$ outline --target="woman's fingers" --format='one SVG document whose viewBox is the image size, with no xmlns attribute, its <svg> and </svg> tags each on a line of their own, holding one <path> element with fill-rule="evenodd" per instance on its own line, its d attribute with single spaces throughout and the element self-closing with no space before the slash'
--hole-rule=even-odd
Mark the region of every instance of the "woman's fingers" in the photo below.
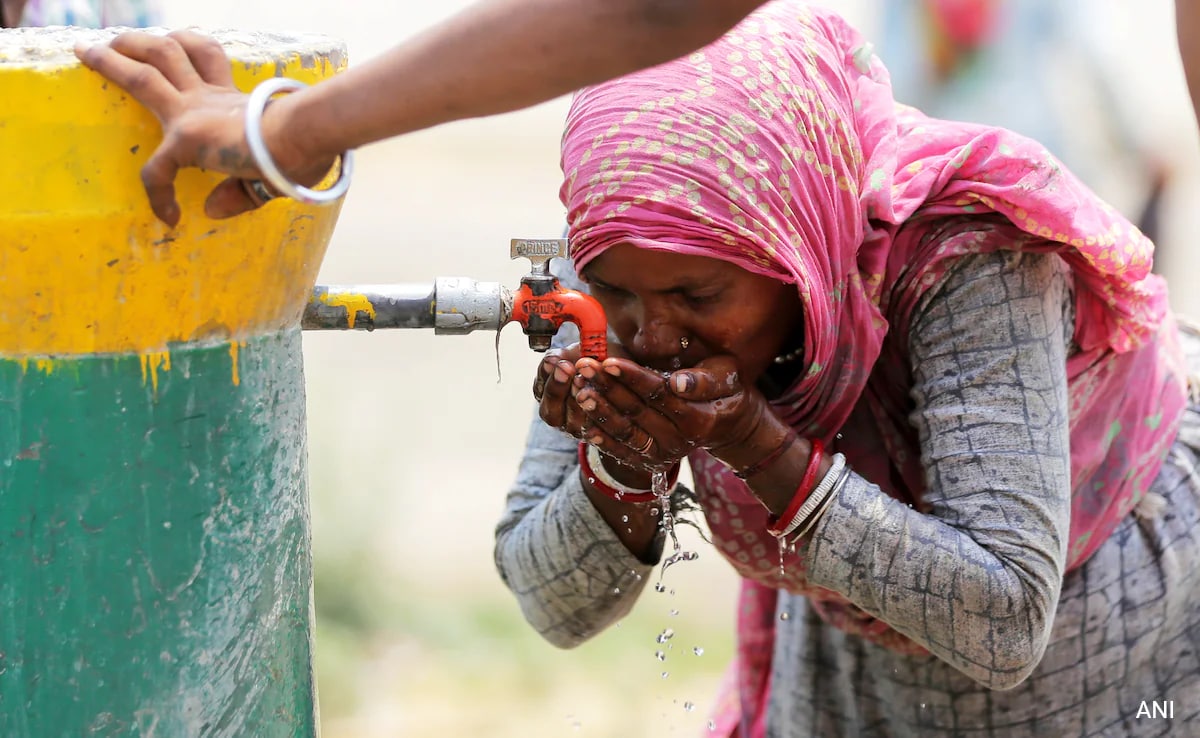
<svg viewBox="0 0 1200 738">
<path fill-rule="evenodd" d="M 180 93 L 158 69 L 128 57 L 106 44 L 98 44 L 86 47 L 77 46 L 75 50 L 76 55 L 84 65 L 120 86 L 162 120 L 170 115 L 178 105 Z"/>
<path fill-rule="evenodd" d="M 118 35 L 109 43 L 112 49 L 129 58 L 149 65 L 160 72 L 165 79 L 178 90 L 184 91 L 204 83 L 188 55 L 177 40 L 168 36 L 161 36 L 145 33 L 131 32 Z"/>
<path fill-rule="evenodd" d="M 165 142 L 151 156 L 141 170 L 141 178 L 147 194 L 151 208 L 157 217 L 169 226 L 174 227 L 178 224 L 181 213 L 175 198 L 174 181 L 179 168 L 170 149 Z"/>
<path fill-rule="evenodd" d="M 662 456 L 674 459 L 686 454 L 690 447 L 674 423 L 673 417 L 647 405 L 645 400 L 604 371 L 600 363 L 590 359 L 581 359 L 578 365 L 580 375 L 575 382 L 577 400 L 595 428 L 602 428 L 607 437 L 625 446 L 645 461 L 645 457 Z M 659 390 L 665 394 L 665 388 Z"/>
<path fill-rule="evenodd" d="M 544 422 L 559 429 L 566 430 L 567 418 L 567 402 L 570 398 L 570 381 L 574 371 L 573 364 L 560 358 L 555 360 L 553 370 L 544 385 L 540 405 L 540 414 Z"/>
<path fill-rule="evenodd" d="M 673 394 L 690 402 L 710 402 L 731 396 L 741 391 L 736 364 L 731 356 L 717 356 L 703 361 L 695 367 L 674 372 L 669 378 L 667 384 Z"/>
<path fill-rule="evenodd" d="M 539 404 L 542 400 L 546 384 L 554 370 L 556 358 L 547 355 L 539 364 L 535 377 L 532 389 L 533 396 Z"/>
<path fill-rule="evenodd" d="M 211 219 L 225 219 L 261 207 L 267 200 L 255 192 L 247 179 L 232 177 L 223 181 L 215 187 L 206 200 L 205 205 L 205 214 Z"/>
<path fill-rule="evenodd" d="M 234 87 L 230 60 L 219 42 L 209 36 L 190 30 L 171 31 L 168 36 L 176 41 L 188 57 L 195 70 L 204 81 L 213 85 L 225 87 Z"/>
<path fill-rule="evenodd" d="M 671 461 L 686 455 L 691 449 L 687 441 L 669 420 L 639 402 L 640 412 L 620 409 L 609 394 L 601 394 L 597 389 L 586 389 L 576 396 L 580 407 L 585 411 L 593 431 L 589 432 L 588 440 L 599 445 L 606 451 L 625 459 L 637 459 L 638 463 L 630 464 L 635 466 L 656 458 Z M 603 437 L 595 432 L 602 431 Z"/>
</svg>

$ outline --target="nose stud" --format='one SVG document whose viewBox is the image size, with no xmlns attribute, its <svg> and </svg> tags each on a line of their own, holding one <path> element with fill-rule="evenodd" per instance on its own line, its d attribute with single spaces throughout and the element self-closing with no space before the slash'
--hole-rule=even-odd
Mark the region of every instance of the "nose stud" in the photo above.
<svg viewBox="0 0 1200 738">
<path fill-rule="evenodd" d="M 690 341 L 686 336 L 680 338 L 680 344 L 681 350 L 685 350 L 688 348 Z"/>
</svg>

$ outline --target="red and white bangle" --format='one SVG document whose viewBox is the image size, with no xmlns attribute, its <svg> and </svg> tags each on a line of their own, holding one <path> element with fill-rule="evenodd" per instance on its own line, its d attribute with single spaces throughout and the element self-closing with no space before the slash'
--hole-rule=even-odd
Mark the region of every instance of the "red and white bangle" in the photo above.
<svg viewBox="0 0 1200 738">
<path fill-rule="evenodd" d="M 818 439 L 814 439 L 810 441 L 811 447 L 810 456 L 801 480 L 791 501 L 783 513 L 777 517 L 772 515 L 768 519 L 768 532 L 777 537 L 782 537 L 785 531 L 796 518 L 800 509 L 809 497 L 816 484 L 818 471 L 823 454 L 823 443 Z"/>
<path fill-rule="evenodd" d="M 581 442 L 578 447 L 578 458 L 582 475 L 597 491 L 615 500 L 628 503 L 639 503 L 655 501 L 660 498 L 653 490 L 627 486 L 614 478 L 603 465 L 600 450 L 597 446 Z M 668 483 L 666 495 L 670 495 L 677 483 L 681 464 L 677 462 L 671 469 L 668 475 Z"/>
<path fill-rule="evenodd" d="M 779 537 L 785 538 L 791 534 L 804 523 L 812 517 L 819 507 L 826 501 L 846 466 L 846 460 L 843 454 L 837 452 L 832 458 L 832 465 L 820 482 L 797 511 L 792 519 L 787 523 Z"/>
<path fill-rule="evenodd" d="M 796 544 L 814 530 L 816 525 L 840 493 L 851 473 L 848 465 L 844 465 L 841 473 L 834 482 L 825 498 L 797 531 L 788 539 L 783 539 L 789 546 L 794 548 Z"/>
</svg>

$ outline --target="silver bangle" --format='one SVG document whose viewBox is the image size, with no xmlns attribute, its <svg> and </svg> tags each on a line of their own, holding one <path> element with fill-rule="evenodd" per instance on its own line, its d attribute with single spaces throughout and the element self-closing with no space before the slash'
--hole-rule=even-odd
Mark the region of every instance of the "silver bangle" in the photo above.
<svg viewBox="0 0 1200 738">
<path fill-rule="evenodd" d="M 810 517 L 792 539 L 789 543 L 793 546 L 814 530 L 816 525 L 828 510 L 835 498 L 837 498 L 852 472 L 847 465 L 830 491 L 826 499 Z"/>
<path fill-rule="evenodd" d="M 653 490 L 627 486 L 615 479 L 603 464 L 601 452 L 597 446 L 587 443 L 587 459 L 592 473 L 598 481 L 616 490 L 619 494 L 642 495 L 653 492 Z"/>
<path fill-rule="evenodd" d="M 306 84 L 298 80 L 276 76 L 261 83 L 251 92 L 246 106 L 245 133 L 251 156 L 266 182 L 283 195 L 306 204 L 325 205 L 337 201 L 345 195 L 351 182 L 353 163 L 353 153 L 350 149 L 341 154 L 339 177 L 332 186 L 324 190 L 317 190 L 300 185 L 288 179 L 279 169 L 273 160 L 262 136 L 262 120 L 266 105 L 270 102 L 273 96 L 281 92 L 292 92 L 305 88 Z"/>
<path fill-rule="evenodd" d="M 839 452 L 833 456 L 831 466 L 816 487 L 802 505 L 779 537 L 784 539 L 802 525 L 825 500 L 845 466 L 846 462 L 845 456 Z"/>
</svg>

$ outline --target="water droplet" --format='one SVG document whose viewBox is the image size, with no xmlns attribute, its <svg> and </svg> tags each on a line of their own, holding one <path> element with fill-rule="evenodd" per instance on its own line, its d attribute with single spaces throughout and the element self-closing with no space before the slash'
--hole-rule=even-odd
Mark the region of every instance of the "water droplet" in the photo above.
<svg viewBox="0 0 1200 738">
<path fill-rule="evenodd" d="M 669 674 L 669 672 L 664 670 L 661 674 L 661 678 L 664 679 L 668 678 Z"/>
<path fill-rule="evenodd" d="M 920 707 L 922 708 L 920 709 L 925 709 L 926 707 L 926 703 L 921 703 Z"/>
<path fill-rule="evenodd" d="M 657 582 L 654 587 L 655 591 L 661 593 L 665 591 L 665 586 L 661 582 Z"/>
<path fill-rule="evenodd" d="M 659 508 L 651 508 L 650 513 L 653 517 L 657 517 L 661 514 Z"/>
<path fill-rule="evenodd" d="M 788 621 L 790 618 L 790 614 L 786 612 L 781 612 L 779 618 L 783 621 Z"/>
<path fill-rule="evenodd" d="M 716 724 L 714 720 L 709 720 L 707 726 L 708 730 L 711 732 L 716 730 Z"/>
<path fill-rule="evenodd" d="M 674 617 L 679 615 L 679 613 L 678 609 L 671 609 L 669 612 L 669 616 Z"/>
<path fill-rule="evenodd" d="M 655 658 L 660 661 L 666 661 L 666 656 L 665 652 L 661 650 L 657 650 L 655 653 Z"/>
<path fill-rule="evenodd" d="M 594 485 L 596 480 L 595 479 L 595 478 L 590 476 L 589 475 L 588 480 L 589 483 Z"/>
<path fill-rule="evenodd" d="M 685 711 L 689 712 L 693 712 L 695 709 L 695 704 L 690 701 L 686 701 L 683 706 Z"/>
<path fill-rule="evenodd" d="M 618 595 L 622 592 L 621 591 L 619 587 L 614 587 L 611 594 Z"/>
<path fill-rule="evenodd" d="M 626 523 L 630 522 L 629 521 L 629 516 L 627 515 L 622 515 L 621 522 Z"/>
<path fill-rule="evenodd" d="M 665 643 L 669 640 L 675 635 L 673 629 L 669 628 L 665 628 L 656 638 L 656 642 L 661 643 L 659 644 Z"/>
<path fill-rule="evenodd" d="M 694 647 L 693 650 L 694 655 L 698 656 L 702 656 L 704 653 L 704 649 L 701 647 Z"/>
</svg>

